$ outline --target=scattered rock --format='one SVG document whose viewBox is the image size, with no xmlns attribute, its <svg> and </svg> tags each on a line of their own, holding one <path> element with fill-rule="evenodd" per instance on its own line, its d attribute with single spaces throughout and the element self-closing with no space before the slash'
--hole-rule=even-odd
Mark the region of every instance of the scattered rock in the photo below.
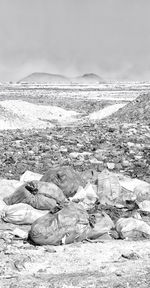
<svg viewBox="0 0 150 288">
<path fill-rule="evenodd" d="M 140 257 L 137 253 L 133 252 L 129 253 L 124 254 L 126 253 L 124 253 L 120 256 L 122 257 L 129 260 L 136 260 L 140 258 Z"/>
<path fill-rule="evenodd" d="M 109 170 L 113 170 L 115 168 L 115 164 L 113 163 L 107 163 L 107 167 Z"/>
</svg>

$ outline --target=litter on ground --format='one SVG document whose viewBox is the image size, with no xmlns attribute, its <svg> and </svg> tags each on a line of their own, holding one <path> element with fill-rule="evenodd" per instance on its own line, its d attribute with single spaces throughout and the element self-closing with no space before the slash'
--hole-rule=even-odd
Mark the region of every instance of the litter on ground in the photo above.
<svg viewBox="0 0 150 288">
<path fill-rule="evenodd" d="M 84 180 L 80 174 L 75 172 L 70 166 L 62 167 L 52 168 L 43 175 L 28 171 L 23 174 L 20 179 L 24 179 L 24 183 L 18 181 L 6 180 L 1 180 L 2 184 L 8 185 L 8 195 L 4 197 L 4 185 L 0 191 L 1 198 L 0 209 L 1 220 L 8 223 L 19 225 L 31 225 L 29 232 L 29 240 L 36 245 L 59 245 L 93 239 L 98 241 L 104 234 L 109 234 L 113 240 L 114 230 L 117 235 L 117 239 L 127 238 L 134 239 L 148 238 L 150 234 L 150 227 L 147 219 L 145 220 L 141 213 L 149 213 L 150 201 L 149 196 L 150 184 L 136 179 L 123 178 L 116 174 L 105 169 L 101 172 L 97 173 L 97 177 L 94 184 Z M 40 180 L 32 180 L 38 177 L 40 176 Z M 118 214 L 114 221 L 114 213 Z M 25 175 L 27 178 L 28 182 L 25 182 Z M 112 215 L 109 211 L 113 211 Z"/>
</svg>

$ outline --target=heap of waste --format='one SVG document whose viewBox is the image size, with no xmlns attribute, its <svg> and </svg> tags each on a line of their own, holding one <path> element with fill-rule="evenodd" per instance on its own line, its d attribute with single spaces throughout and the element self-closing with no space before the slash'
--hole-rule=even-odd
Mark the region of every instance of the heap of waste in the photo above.
<svg viewBox="0 0 150 288">
<path fill-rule="evenodd" d="M 43 175 L 27 171 L 21 176 L 20 181 L 2 179 L 0 191 L 0 211 L 1 223 L 6 223 L 18 225 L 30 225 L 28 233 L 19 234 L 19 236 L 24 238 L 31 243 L 37 245 L 56 245 L 67 244 L 82 241 L 100 241 L 100 239 L 133 239 L 150 239 L 150 184 L 146 182 L 111 172 L 105 169 L 101 172 L 94 175 L 94 180 L 87 179 L 68 166 L 58 166 L 50 169 Z"/>
<path fill-rule="evenodd" d="M 118 111 L 109 117 L 113 120 L 113 121 L 118 119 L 120 122 L 133 123 L 133 122 L 146 123 L 147 126 L 150 122 L 150 116 L 149 118 L 150 112 L 150 95 L 148 94 L 142 94 L 134 100 L 135 101 L 130 102 Z"/>
<path fill-rule="evenodd" d="M 150 183 L 150 98 L 150 94 L 146 94 L 138 97 L 110 116 L 100 120 L 96 119 L 90 120 L 84 117 L 77 121 L 72 125 L 68 125 L 58 124 L 53 127 L 45 129 L 13 130 L 4 130 L 0 135 L 1 158 L 0 161 L 0 176 L 9 179 L 19 179 L 20 175 L 24 173 L 27 169 L 33 171 L 44 174 L 48 171 L 50 167 L 57 165 L 70 166 L 80 173 L 89 169 L 95 170 L 97 172 L 102 172 L 105 167 L 116 173 L 120 172 L 131 177 L 140 179 Z M 90 109 L 93 109 L 91 102 L 85 102 L 90 105 Z"/>
</svg>

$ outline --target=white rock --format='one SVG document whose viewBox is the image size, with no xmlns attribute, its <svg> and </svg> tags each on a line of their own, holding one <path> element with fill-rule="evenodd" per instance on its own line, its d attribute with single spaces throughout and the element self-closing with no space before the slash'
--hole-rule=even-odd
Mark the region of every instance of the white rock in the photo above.
<svg viewBox="0 0 150 288">
<path fill-rule="evenodd" d="M 115 168 L 115 164 L 113 163 L 107 163 L 107 167 L 109 170 L 113 170 Z"/>
</svg>

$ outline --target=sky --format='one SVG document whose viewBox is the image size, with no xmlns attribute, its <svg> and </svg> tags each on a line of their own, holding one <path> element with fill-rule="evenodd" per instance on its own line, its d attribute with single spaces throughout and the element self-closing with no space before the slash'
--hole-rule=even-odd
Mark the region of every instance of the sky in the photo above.
<svg viewBox="0 0 150 288">
<path fill-rule="evenodd" d="M 31 73 L 38 72 L 57 73 L 73 77 L 85 73 L 98 73 L 102 78 L 116 80 L 150 80 L 150 0 L 0 0 L 0 81 L 16 81 L 21 79 Z"/>
</svg>

